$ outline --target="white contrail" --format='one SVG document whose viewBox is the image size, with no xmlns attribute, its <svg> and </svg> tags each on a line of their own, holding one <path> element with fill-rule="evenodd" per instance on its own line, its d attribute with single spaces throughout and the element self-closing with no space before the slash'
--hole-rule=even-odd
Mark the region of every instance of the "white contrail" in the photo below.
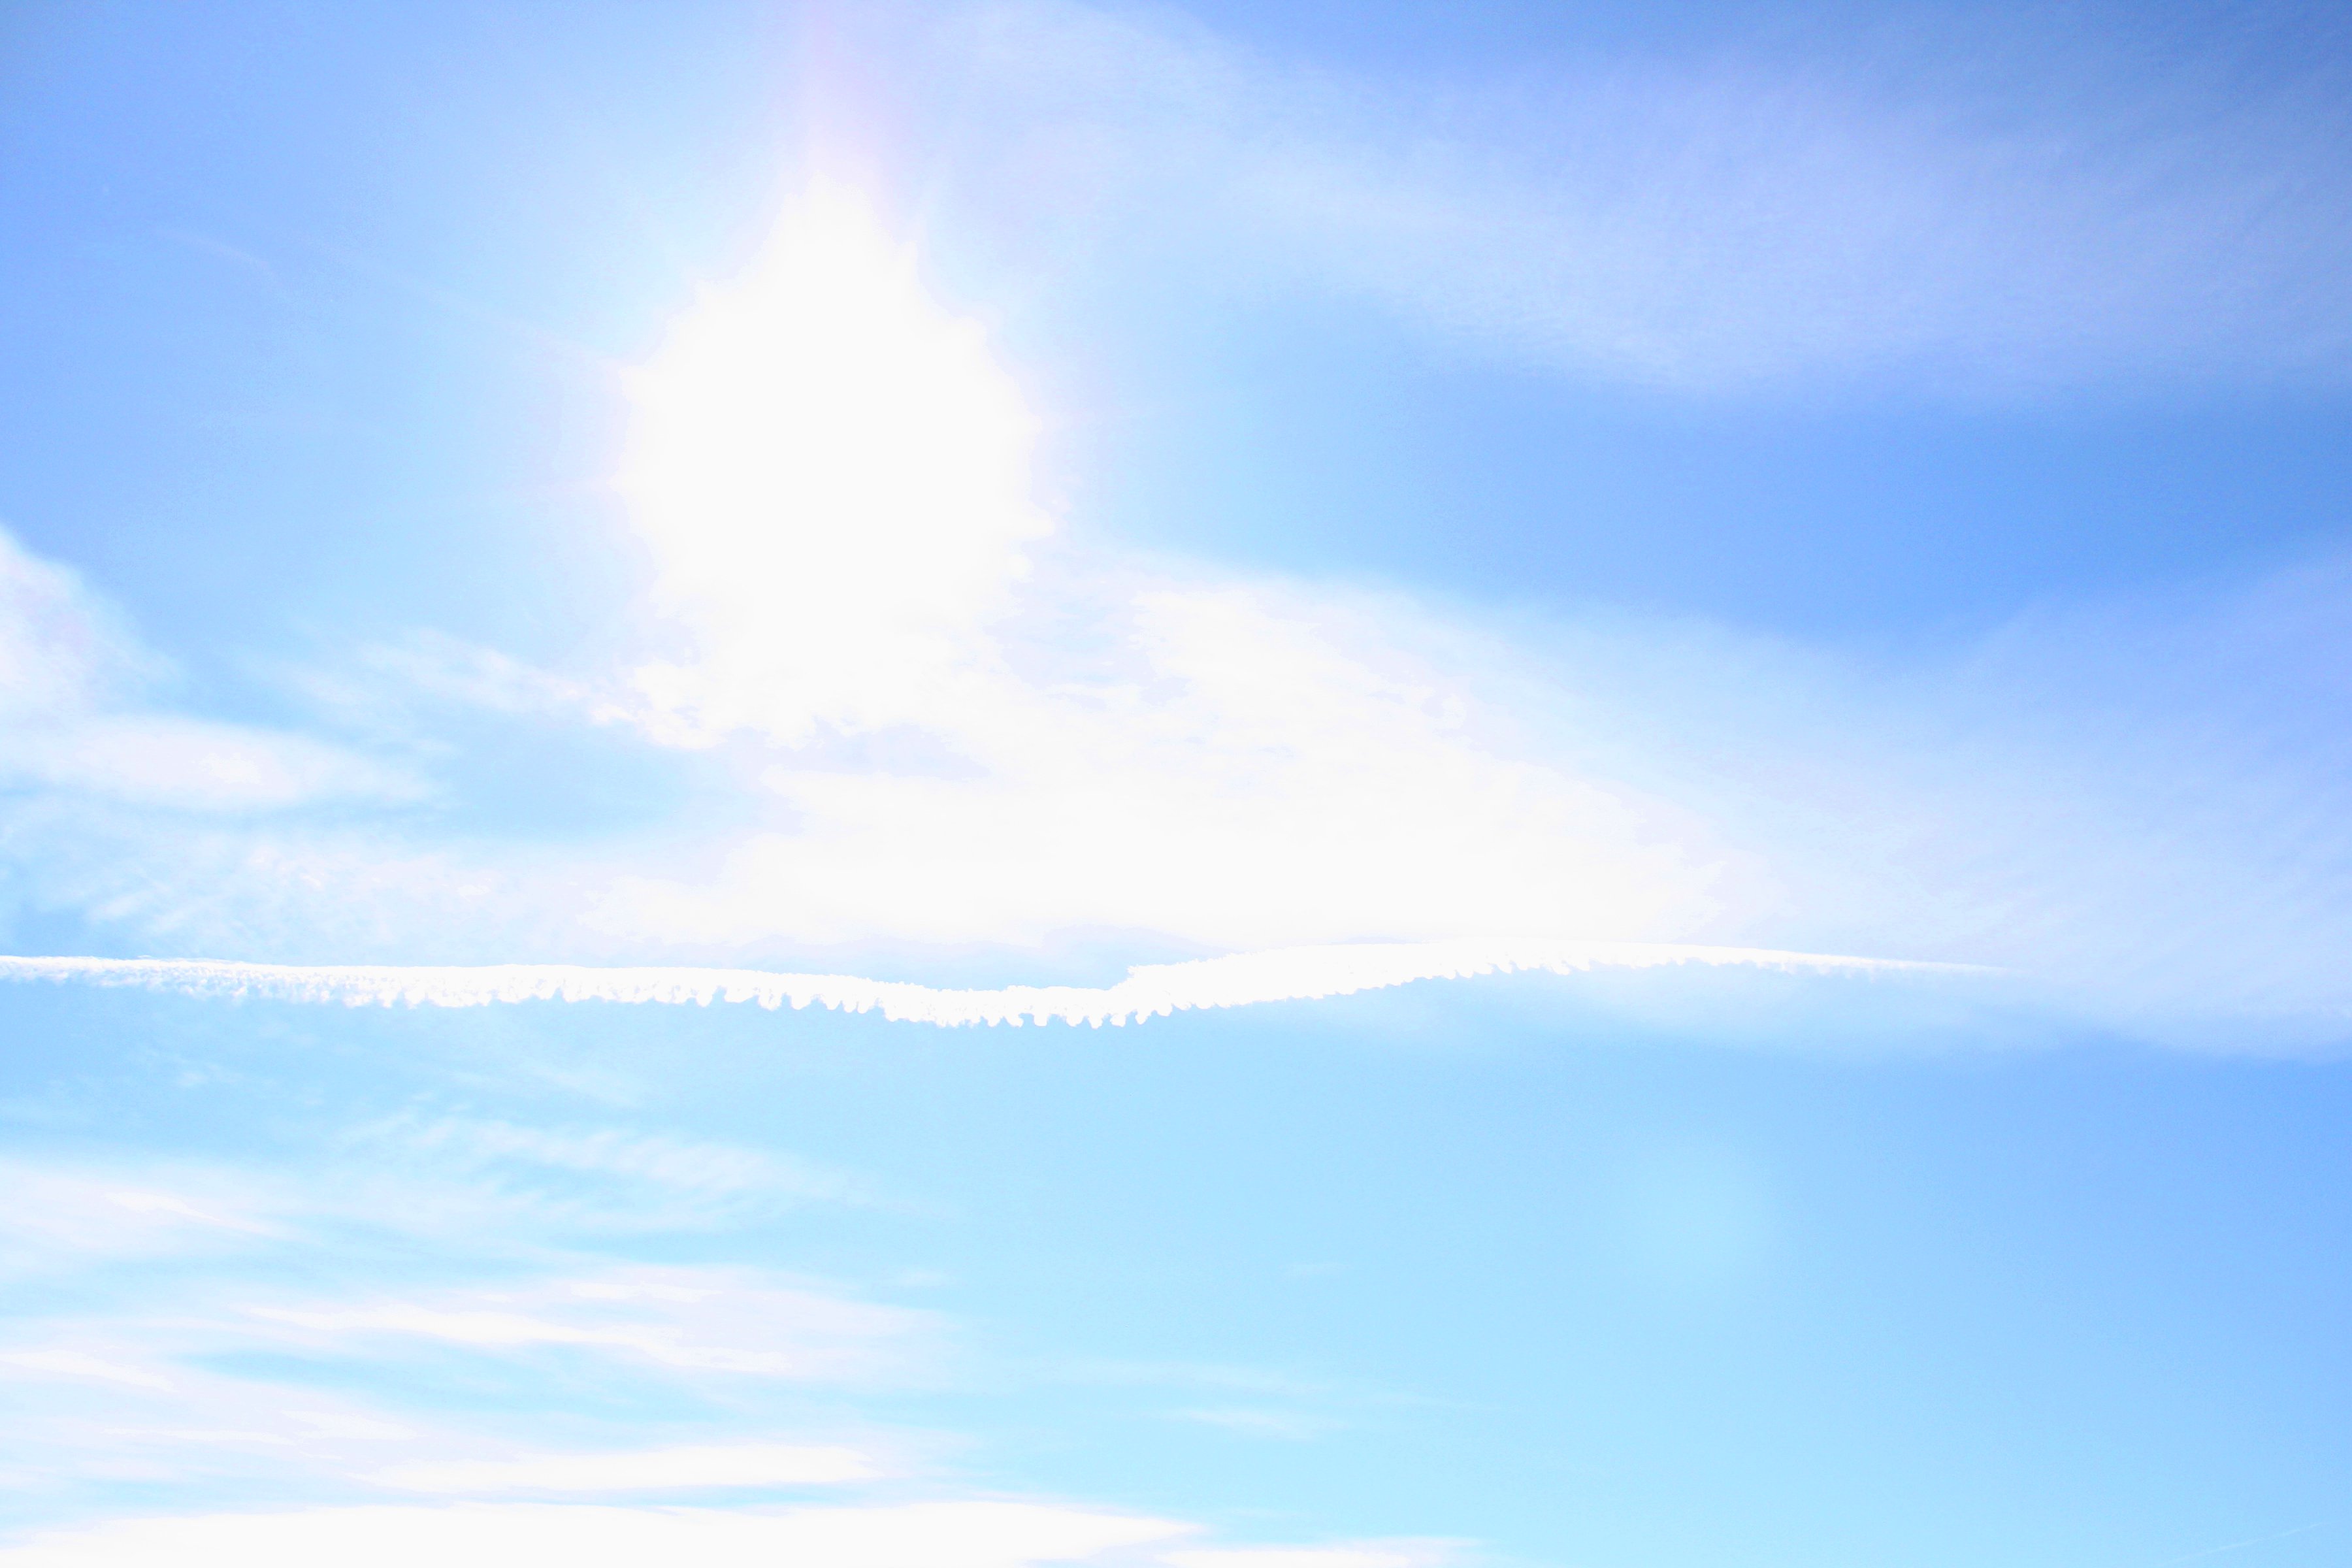
<svg viewBox="0 0 2352 1568">
<path fill-rule="evenodd" d="M 1177 963 L 1139 966 L 1109 988 L 1012 986 L 991 990 L 950 989 L 847 976 L 709 968 L 516 964 L 473 966 L 289 965 L 222 961 L 0 956 L 0 979 L 137 987 L 199 997 L 241 997 L 349 1005 L 469 1006 L 538 1000 L 669 1003 L 755 1002 L 770 1009 L 810 1005 L 942 1026 L 1062 1022 L 1118 1025 L 1177 1011 L 1346 994 L 1435 978 L 1459 978 L 1521 971 L 1576 972 L 1687 964 L 1732 965 L 1820 973 L 1963 972 L 1968 966 L 1727 947 L 1519 939 L 1297 947 Z"/>
</svg>

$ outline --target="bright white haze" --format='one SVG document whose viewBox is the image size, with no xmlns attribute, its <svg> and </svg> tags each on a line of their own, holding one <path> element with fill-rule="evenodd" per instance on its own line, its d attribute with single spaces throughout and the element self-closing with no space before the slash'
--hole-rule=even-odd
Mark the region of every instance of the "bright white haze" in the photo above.
<svg viewBox="0 0 2352 1568">
<path fill-rule="evenodd" d="M 1709 910 L 1706 868 L 1693 867 L 1645 805 L 1525 756 L 1462 679 L 1402 645 L 1433 628 L 1403 605 L 1188 574 L 1062 547 L 1030 569 L 1052 526 L 1032 499 L 1031 456 L 1039 424 L 975 325 L 946 311 L 924 291 L 913 258 L 848 196 L 823 190 L 791 210 L 742 279 L 706 292 L 639 375 L 624 489 L 659 564 L 658 599 L 691 637 L 693 655 L 636 670 L 634 718 L 657 741 L 703 746 L 736 734 L 772 747 L 759 781 L 782 805 L 779 825 L 724 847 L 715 879 L 624 878 L 593 918 L 625 937 L 723 945 L 769 939 L 1034 942 L 1087 928 L 1153 932 L 1212 950 L 1330 941 L 1505 935 L 1680 937 Z"/>
<path fill-rule="evenodd" d="M 733 678 L 717 686 L 649 670 L 656 691 L 686 701 L 708 725 L 748 724 L 796 739 L 820 720 L 855 727 L 892 722 L 965 655 L 972 630 L 1004 608 L 1007 586 L 1025 570 L 1020 546 L 1050 528 L 1028 499 L 1034 421 L 974 324 L 949 318 L 921 290 L 910 249 L 887 241 L 854 198 L 822 190 L 789 213 L 747 278 L 707 293 L 635 380 L 637 410 L 623 481 L 639 527 L 657 555 L 664 598 L 698 622 L 709 655 Z"/>
</svg>

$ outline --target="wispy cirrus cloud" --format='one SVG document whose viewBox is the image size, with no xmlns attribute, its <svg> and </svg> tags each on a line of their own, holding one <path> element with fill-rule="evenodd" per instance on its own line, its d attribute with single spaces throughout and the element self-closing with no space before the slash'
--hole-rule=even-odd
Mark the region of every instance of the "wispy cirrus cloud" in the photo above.
<svg viewBox="0 0 2352 1568">
<path fill-rule="evenodd" d="M 882 1473 L 872 1456 L 847 1447 L 757 1443 L 604 1452 L 544 1453 L 508 1458 L 429 1461 L 396 1467 L 372 1478 L 385 1486 L 411 1491 L 470 1495 L 523 1492 L 597 1492 L 834 1486 L 876 1479 Z"/>
<path fill-rule="evenodd" d="M 71 571 L 29 554 L 5 530 L 0 530 L 0 788 L 93 798 L 136 807 L 212 813 L 268 812 L 330 800 L 388 801 L 413 798 L 422 787 L 415 778 L 339 747 L 297 734 L 198 719 L 153 706 L 146 694 L 166 667 Z"/>
<path fill-rule="evenodd" d="M 60 1164 L 19 1157 L 0 1163 L 0 1179 L 15 1197 L 0 1215 L 0 1275 L 51 1273 L 114 1259 L 246 1251 L 285 1234 L 269 1184 L 226 1172 L 146 1163 L 135 1168 Z"/>
<path fill-rule="evenodd" d="M 52 1346 L 29 1349 L 0 1351 L 0 1363 L 23 1373 L 43 1374 L 72 1380 L 92 1380 L 142 1388 L 162 1389 L 170 1387 L 169 1380 L 154 1371 L 70 1347 Z"/>
<path fill-rule="evenodd" d="M 463 1567 L 551 1558 L 587 1568 L 657 1561 L 690 1562 L 714 1568 L 748 1568 L 785 1561 L 809 1568 L 877 1568 L 886 1563 L 922 1563 L 929 1568 L 1039 1568 L 1047 1563 L 1126 1564 L 1133 1568 L 1431 1568 L 1458 1553 L 1452 1542 L 1373 1542 L 1281 1548 L 1178 1546 L 1202 1532 L 1180 1521 L 1062 1503 L 953 1499 L 874 1506 L 729 1510 L 527 1504 L 350 1508 L 268 1514 L 219 1514 L 131 1521 L 46 1535 L 0 1552 L 9 1568 L 93 1568 L 104 1564 L 217 1558 L 268 1568 L 329 1560 L 365 1568 L 393 1568 L 427 1559 Z"/>
<path fill-rule="evenodd" d="M 1374 1541 L 1307 1547 L 1227 1547 L 1184 1550 L 1167 1553 L 1164 1560 L 1172 1568 L 1430 1568 L 1459 1558 L 1463 1545 L 1453 1541 Z"/>
<path fill-rule="evenodd" d="M 887 1205 L 861 1176 L 783 1154 L 711 1141 L 611 1126 L 533 1126 L 476 1116 L 402 1114 L 351 1130 L 341 1142 L 362 1182 L 359 1196 L 392 1185 L 406 1193 L 402 1204 L 413 1211 L 422 1201 L 439 1222 L 462 1227 L 467 1217 L 605 1232 L 705 1229 L 815 1205 Z"/>
<path fill-rule="evenodd" d="M 14 1389 L 11 1427 L 0 1443 L 0 1479 L 56 1506 L 137 1475 L 157 1494 L 347 1499 L 404 1492 L 477 1496 L 841 1486 L 906 1473 L 917 1444 L 885 1434 L 813 1431 L 799 1393 L 902 1387 L 937 1375 L 944 1325 L 936 1314 L 868 1300 L 754 1268 L 656 1267 L 552 1254 L 529 1268 L 506 1262 L 496 1283 L 450 1280 L 490 1267 L 481 1247 L 464 1247 L 422 1279 L 405 1249 L 357 1246 L 345 1227 L 316 1224 L 289 1230 L 271 1250 L 173 1271 L 166 1292 L 151 1268 L 127 1294 L 101 1259 L 49 1281 L 58 1307 L 18 1311 L 0 1338 L 0 1359 Z M 324 1254 L 377 1283 L 356 1291 L 291 1290 L 269 1281 L 280 1264 Z M 484 1384 L 539 1392 L 493 1418 L 474 1406 Z M 585 1408 L 571 1396 L 585 1376 L 603 1393 Z"/>
<path fill-rule="evenodd" d="M 1352 290 L 1440 331 L 1559 368 L 1711 394 L 1866 379 L 1982 395 L 2141 379 L 2341 379 L 2352 366 L 2352 315 L 2344 307 L 2352 194 L 2337 153 L 2352 124 L 2330 51 L 2298 47 L 2293 20 L 2229 34 L 2117 11 L 1791 20 L 1770 36 L 1727 27 L 1680 47 L 1561 48 L 1482 69 L 1311 70 L 1253 50 L 1175 14 L 1045 0 L 1013 0 L 871 33 L 878 55 L 954 88 L 955 134 L 940 138 L 919 104 L 906 115 L 934 156 L 933 186 L 968 200 L 976 224 L 1034 269 L 1077 254 L 1098 270 L 1113 257 L 1164 287 L 1170 265 L 1237 287 Z M 1835 29 L 1833 47 L 1804 47 L 1811 28 Z"/>
<path fill-rule="evenodd" d="M 314 1347 L 434 1345 L 487 1353 L 570 1349 L 649 1364 L 682 1376 L 742 1375 L 798 1381 L 861 1382 L 898 1376 L 911 1364 L 914 1346 L 936 1330 L 930 1313 L 866 1303 L 732 1272 L 637 1267 L 499 1289 L 439 1290 L 361 1301 L 258 1302 L 243 1310 L 257 1332 Z"/>
<path fill-rule="evenodd" d="M 1069 1505 L 959 1500 L 861 1508 L 731 1510 L 512 1504 L 425 1508 L 373 1507 L 271 1514 L 221 1514 L 121 1522 L 47 1536 L 0 1552 L 9 1568 L 78 1568 L 211 1556 L 268 1568 L 331 1560 L 362 1568 L 396 1568 L 426 1559 L 467 1568 L 529 1560 L 555 1560 L 588 1568 L 659 1561 L 690 1562 L 712 1568 L 750 1568 L 786 1561 L 810 1568 L 877 1568 L 884 1563 L 921 1563 L 931 1568 L 1021 1568 L 1044 1563 L 1166 1562 L 1150 1550 L 1196 1532 L 1181 1522 Z M 1331 1568 L 1359 1568 L 1343 1555 Z"/>
<path fill-rule="evenodd" d="M 2232 1040 L 2231 1017 L 2306 1044 L 2341 1028 L 2345 807 L 2336 689 L 2311 674 L 2343 662 L 2342 563 L 2322 560 L 2250 588 L 2035 614 L 1948 658 L 1897 670 L 1727 629 L 1624 616 L 1476 625 L 1400 595 L 1241 577 L 1123 555 L 1060 537 L 1032 495 L 1030 419 L 974 330 L 944 311 L 867 207 L 822 190 L 785 216 L 770 258 L 696 304 L 637 384 L 639 426 L 623 491 L 654 563 L 649 640 L 609 668 L 555 675 L 442 647 L 398 678 L 482 712 L 564 721 L 697 765 L 727 810 L 554 843 L 388 822 L 188 824 L 167 813 L 28 808 L 7 836 L 27 886 L 149 949 L 318 957 L 792 955 L 774 971 L 645 969 L 16 965 L 14 973 L 222 994 L 446 1004 L 551 997 L 820 1004 L 935 1022 L 1103 1021 L 1517 968 L 1738 967 L 1807 951 L 1947 961 L 2024 971 L 2073 1015 L 2134 1029 Z M 1091 943 L 1120 952 L 1226 954 L 1197 965 L 1143 965 L 1113 986 L 942 987 L 865 978 L 877 954 L 903 974 L 927 952 L 990 950 L 1000 974 L 1033 954 Z M 50 585 L 11 607 L 23 647 L 74 647 L 48 626 L 79 601 Z M 807 305 L 827 268 L 860 278 L 856 332 Z M 26 689 L 66 690 L 83 667 L 57 656 Z M 787 450 L 754 438 L 777 420 L 814 422 Z M 938 394 L 896 415 L 891 388 L 910 380 Z M 856 628 L 832 659 L 808 627 Z M 804 955 L 848 952 L 853 973 L 825 974 Z M 705 420 L 713 398 L 751 416 Z"/>
<path fill-rule="evenodd" d="M 195 1272 L 160 1300 L 151 1275 L 110 1311 L 92 1298 L 93 1273 L 61 1320 L 20 1315 L 0 1344 L 16 1397 L 0 1452 L 0 1481 L 41 1515 L 80 1521 L 0 1536 L 0 1563 L 60 1567 L 227 1556 L 243 1563 L 413 1562 L 423 1552 L 459 1565 L 559 1552 L 572 1562 L 799 1563 L 855 1568 L 904 1562 L 992 1568 L 1092 1562 L 1141 1568 L 1263 1550 L 1315 1568 L 1419 1567 L 1452 1555 L 1442 1543 L 1371 1542 L 1265 1548 L 1213 1542 L 1198 1525 L 1074 1502 L 977 1496 L 925 1455 L 937 1439 L 891 1431 L 815 1432 L 772 1394 L 796 1388 L 866 1391 L 899 1384 L 935 1352 L 939 1319 L 747 1269 L 608 1264 L 481 1282 L 305 1292 L 269 1283 L 266 1260 Z M 334 1229 L 287 1224 L 272 1241 L 310 1259 L 353 1243 Z M 480 1409 L 484 1386 L 541 1392 Z M 814 1489 L 848 1500 L 786 1508 L 774 1501 Z M 732 1494 L 724 1509 L 679 1505 L 712 1493 Z M 121 1506 L 123 1486 L 136 1487 L 143 1512 Z M 583 1408 L 577 1394 L 584 1375 L 598 1392 Z"/>
</svg>

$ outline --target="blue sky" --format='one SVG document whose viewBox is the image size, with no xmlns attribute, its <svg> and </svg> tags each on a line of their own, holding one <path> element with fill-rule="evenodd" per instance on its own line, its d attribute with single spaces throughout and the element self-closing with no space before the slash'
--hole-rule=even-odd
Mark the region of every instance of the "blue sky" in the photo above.
<svg viewBox="0 0 2352 1568">
<path fill-rule="evenodd" d="M 2325 1563 L 2345 1552 L 2352 803 L 2350 38 L 2325 8 L 980 5 L 17 6 L 0 37 L 0 1564 L 579 1562 L 1128 1568 Z"/>
</svg>

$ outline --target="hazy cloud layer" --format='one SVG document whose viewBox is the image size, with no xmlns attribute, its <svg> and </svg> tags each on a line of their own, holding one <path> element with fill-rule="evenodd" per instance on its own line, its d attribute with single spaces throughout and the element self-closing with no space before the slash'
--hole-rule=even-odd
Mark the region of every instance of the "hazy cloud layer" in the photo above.
<svg viewBox="0 0 2352 1568">
<path fill-rule="evenodd" d="M 1712 392 L 1895 374 L 1929 389 L 1981 395 L 2084 383 L 2126 387 L 2145 377 L 2341 380 L 2352 367 L 2352 182 L 2343 172 L 2352 125 L 2340 75 L 2291 34 L 2175 32 L 2156 17 L 2113 12 L 1845 18 L 1831 49 L 1790 48 L 1804 28 L 1643 50 L 1567 51 L 1483 75 L 1354 76 L 1262 58 L 1169 12 L 1017 0 L 963 9 L 919 44 L 877 33 L 873 47 L 896 61 L 910 49 L 958 112 L 950 130 L 909 108 L 908 133 L 1008 249 L 1050 269 L 1064 256 L 1181 267 L 1246 288 L 1346 289 L 1511 354 L 1615 378 Z"/>
<path fill-rule="evenodd" d="M 334 746 L 296 735 L 201 720 L 151 706 L 147 692 L 167 668 L 70 571 L 30 554 L 0 529 L 0 790 L 58 792 L 144 807 L 205 813 L 268 811 L 330 800 L 398 800 L 416 794 L 415 780 Z"/>
<path fill-rule="evenodd" d="M 215 967 L 79 972 L 209 990 L 401 999 L 580 994 L 811 1001 L 939 1022 L 1128 1018 L 1185 1006 L 1338 994 L 1437 974 L 1591 963 L 1606 943 L 1843 953 L 1997 966 L 2032 976 L 2063 1009 L 2131 1029 L 2243 1046 L 2335 1040 L 2352 1004 L 2338 956 L 2352 934 L 2344 666 L 2352 654 L 2344 560 L 2326 557 L 2251 586 L 2041 611 L 1951 656 L 1899 668 L 1706 626 L 1628 617 L 1484 624 L 1394 595 L 1223 574 L 1070 542 L 1032 496 L 1032 421 L 982 336 L 931 299 L 909 254 L 855 197 L 824 187 L 787 211 L 763 259 L 692 303 L 642 376 L 623 490 L 654 564 L 645 645 L 612 668 L 552 673 L 429 637 L 361 660 L 418 713 L 572 729 L 695 769 L 704 802 L 623 835 L 457 834 L 383 811 L 322 821 L 292 808 L 393 776 L 343 746 L 240 730 L 236 744 L 334 764 L 299 790 L 252 784 L 226 816 L 144 804 L 93 734 L 126 724 L 161 746 L 199 723 L 124 697 L 151 657 L 62 570 L 14 552 L 0 616 L 16 726 L 83 759 L 6 802 L 0 835 L 23 905 L 65 910 L 142 950 L 342 964 L 334 982 Z M 1111 988 L 959 990 L 856 979 L 877 956 L 988 949 L 1006 979 L 1043 954 L 1090 945 L 1121 954 L 1233 954 L 1203 968 L 1148 967 Z M 522 965 L 497 979 L 349 967 L 358 958 L 477 963 L 480 958 L 753 961 L 793 975 L 593 978 Z M 855 276 L 855 310 L 813 310 L 835 275 Z M 345 690 L 321 726 L 372 709 Z M 205 776 L 202 757 L 172 755 L 165 772 Z"/>
<path fill-rule="evenodd" d="M 394 1162 L 378 1183 L 351 1181 L 341 1166 L 386 1157 L 398 1138 L 378 1126 L 291 1182 L 146 1161 L 133 1172 L 17 1163 L 0 1232 L 18 1268 L 39 1271 L 0 1336 L 12 1409 L 0 1456 L 15 1527 L 0 1538 L 0 1563 L 63 1565 L 168 1562 L 458 1563 L 533 1561 L 803 1563 L 866 1568 L 908 1563 L 998 1568 L 1077 1562 L 1152 1568 L 1276 1563 L 1306 1568 L 1420 1568 L 1453 1555 L 1441 1542 L 1372 1542 L 1274 1548 L 1221 1545 L 1200 1526 L 1069 1501 L 982 1496 L 940 1462 L 941 1436 L 844 1416 L 840 1403 L 939 1381 L 955 1326 L 939 1315 L 751 1267 L 658 1265 L 563 1250 L 543 1215 L 526 1210 L 478 1231 Z M 441 1121 L 408 1130 L 445 1147 L 473 1139 L 582 1167 L 622 1204 L 648 1163 L 689 1184 L 705 1182 L 715 1155 L 647 1139 Z"/>
<path fill-rule="evenodd" d="M 1074 1506 L 985 1500 L 949 1500 L 868 1508 L 763 1510 L 647 1510 L 532 1505 L 356 1509 L 133 1521 L 43 1537 L 0 1553 L 9 1568 L 88 1568 L 171 1561 L 229 1561 L 268 1568 L 331 1561 L 358 1568 L 404 1568 L 422 1560 L 460 1568 L 551 1560 L 593 1568 L 658 1562 L 691 1563 L 709 1568 L 754 1568 L 789 1562 L 798 1568 L 885 1568 L 919 1562 L 928 1568 L 1024 1568 L 1049 1563 L 1124 1564 L 1130 1568 L 1426 1568 L 1451 1555 L 1439 1542 L 1346 1543 L 1325 1547 L 1163 1552 L 1198 1531 L 1175 1521 Z"/>
<path fill-rule="evenodd" d="M 22 896 L 80 911 L 143 947 L 308 957 L 814 953 L 828 942 L 1047 944 L 1094 931 L 1182 952 L 1412 940 L 1467 942 L 1433 968 L 1369 952 L 1252 973 L 1207 969 L 1108 993 L 1003 992 L 987 1000 L 845 978 L 802 986 L 808 1000 L 954 1018 L 1133 1016 L 1175 1005 L 1323 994 L 1512 961 L 1510 942 L 1632 938 L 1989 964 L 2032 975 L 2110 1021 L 2249 1044 L 2269 1032 L 2324 1038 L 2349 1004 L 2336 956 L 2352 935 L 2342 667 L 2352 653 L 2341 561 L 2324 560 L 2250 587 L 2041 612 L 1946 661 L 1887 670 L 1704 626 L 1619 619 L 1470 635 L 1402 603 L 1376 622 L 1349 595 L 1252 589 L 1222 603 L 1223 631 L 1119 682 L 1087 683 L 1107 658 L 1160 658 L 1101 637 L 1059 647 L 1045 633 L 1068 623 L 991 622 L 956 704 L 916 705 L 878 731 L 832 724 L 798 745 L 753 727 L 714 735 L 697 755 L 748 805 L 723 833 L 680 823 L 646 836 L 530 845 L 441 840 L 389 824 L 194 820 L 49 792 L 16 802 L 4 837 Z M 647 701 L 608 679 L 596 704 Z M 413 981 L 381 978 L 358 989 L 399 995 Z M 2216 1021 L 2268 1019 L 2248 1037 Z"/>
<path fill-rule="evenodd" d="M 936 1315 L 751 1268 L 657 1266 L 568 1252 L 556 1244 L 572 1226 L 529 1211 L 506 1214 L 496 1228 L 469 1227 L 429 1190 L 339 1182 L 331 1163 L 303 1185 L 345 1186 L 332 1205 L 283 1192 L 268 1229 L 247 1226 L 230 1247 L 123 1235 L 48 1256 L 0 1339 L 13 1410 L 0 1449 L 0 1481 L 45 1513 L 136 1479 L 154 1500 L 198 1494 L 299 1500 L 426 1493 L 486 1497 L 859 1485 L 907 1472 L 914 1444 L 885 1434 L 813 1430 L 801 1394 L 885 1390 L 938 1375 L 944 1326 Z M 152 1172 L 144 1194 L 199 1234 L 217 1226 Z M 530 1393 L 515 1408 L 490 1416 L 473 1404 L 487 1383 Z M 325 1260 L 349 1283 L 289 1284 L 283 1277 Z M 53 1194 L 67 1178 L 32 1167 L 31 1194 Z M 595 1401 L 578 1397 L 583 1377 L 602 1392 Z"/>
</svg>

